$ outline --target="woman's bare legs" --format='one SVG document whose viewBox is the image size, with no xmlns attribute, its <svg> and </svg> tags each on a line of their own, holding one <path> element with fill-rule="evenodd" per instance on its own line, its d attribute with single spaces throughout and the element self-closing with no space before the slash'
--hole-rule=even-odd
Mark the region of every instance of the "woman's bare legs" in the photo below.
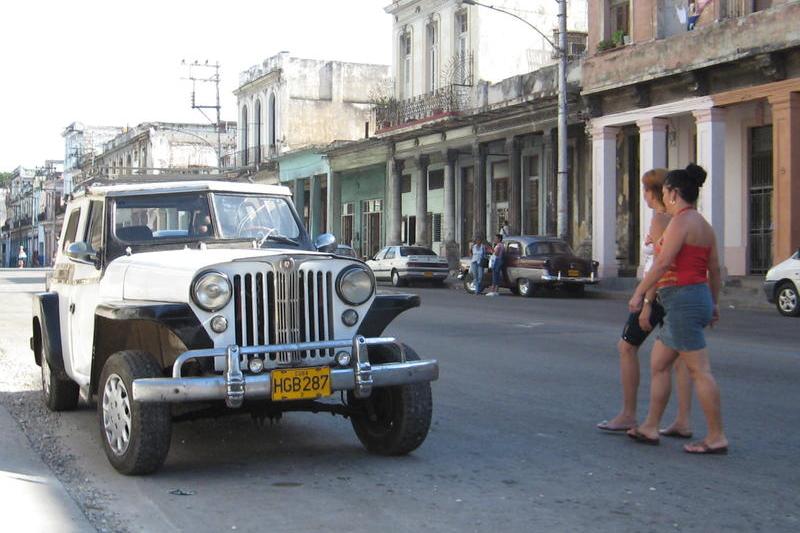
<svg viewBox="0 0 800 533">
<path fill-rule="evenodd" d="M 693 449 L 697 450 L 704 445 L 713 449 L 727 446 L 728 442 L 723 430 L 722 423 L 719 389 L 711 372 L 707 349 L 682 353 L 681 357 L 685 362 L 694 383 L 696 394 L 703 410 L 707 422 L 708 430 L 706 437 L 702 442 L 686 446 L 689 451 Z"/>
<path fill-rule="evenodd" d="M 616 416 L 607 423 L 607 427 L 612 429 L 617 428 L 628 428 L 636 426 L 637 397 L 640 378 L 640 368 L 638 356 L 638 347 L 633 345 L 622 339 L 618 341 L 618 348 L 620 356 L 620 377 L 623 394 L 623 403 L 622 408 L 618 415 Z"/>
<path fill-rule="evenodd" d="M 691 435 L 690 422 L 690 416 L 692 396 L 692 383 L 688 368 L 683 358 L 679 357 L 675 363 L 675 367 L 678 408 L 675 420 L 666 428 L 661 432 L 668 433 L 677 433 L 687 436 Z"/>
<path fill-rule="evenodd" d="M 661 418 L 668 402 L 671 390 L 671 369 L 679 354 L 658 340 L 654 344 L 651 356 L 651 389 L 649 410 L 645 421 L 635 429 L 639 433 L 651 439 L 659 439 L 658 429 Z"/>
</svg>

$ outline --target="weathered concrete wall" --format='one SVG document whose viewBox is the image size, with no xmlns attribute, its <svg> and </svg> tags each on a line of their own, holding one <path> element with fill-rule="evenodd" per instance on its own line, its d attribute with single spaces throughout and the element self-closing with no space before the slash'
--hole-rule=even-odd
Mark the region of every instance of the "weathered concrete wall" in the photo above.
<svg viewBox="0 0 800 533">
<path fill-rule="evenodd" d="M 592 93 L 736 60 L 763 53 L 800 46 L 800 3 L 796 2 L 739 18 L 725 20 L 664 39 L 617 48 L 591 56 L 584 62 L 583 83 L 585 93 Z M 593 33 L 590 38 L 596 44 L 597 36 Z"/>
<path fill-rule="evenodd" d="M 467 6 L 456 0 L 397 1 L 385 9 L 395 18 L 392 34 L 392 73 L 396 81 L 395 94 L 399 99 L 429 93 L 430 66 L 428 59 L 428 25 L 433 21 L 438 25 L 439 76 L 438 87 L 451 83 L 454 59 L 457 54 L 456 14 L 463 11 L 468 16 L 468 50 L 473 53 L 473 81 L 496 82 L 515 75 L 529 72 L 554 63 L 551 46 L 539 34 L 522 22 L 508 15 L 477 6 Z M 553 30 L 557 28 L 558 3 L 554 2 L 532 2 L 528 0 L 505 0 L 500 7 L 519 15 L 552 39 Z M 405 30 L 412 34 L 412 95 L 404 95 L 400 88 L 403 76 L 400 69 L 401 57 L 399 45 L 401 35 Z M 568 3 L 568 30 L 586 32 L 588 28 L 587 0 L 576 0 Z"/>
</svg>

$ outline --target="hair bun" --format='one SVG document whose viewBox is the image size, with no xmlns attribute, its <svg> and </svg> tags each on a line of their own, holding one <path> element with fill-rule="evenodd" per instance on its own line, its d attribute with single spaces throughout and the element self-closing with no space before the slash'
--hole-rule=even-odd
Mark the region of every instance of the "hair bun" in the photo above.
<svg viewBox="0 0 800 533">
<path fill-rule="evenodd" d="M 702 187 L 705 181 L 707 176 L 707 172 L 700 166 L 691 162 L 685 169 L 687 173 L 691 180 L 695 182 L 697 187 Z"/>
</svg>

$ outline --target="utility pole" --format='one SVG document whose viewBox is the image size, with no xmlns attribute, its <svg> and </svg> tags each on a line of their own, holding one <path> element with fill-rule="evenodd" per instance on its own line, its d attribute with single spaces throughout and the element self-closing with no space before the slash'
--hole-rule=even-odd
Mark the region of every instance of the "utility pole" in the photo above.
<svg viewBox="0 0 800 533">
<path fill-rule="evenodd" d="M 481 3 L 475 0 L 462 0 L 463 4 L 478 6 L 500 12 L 513 17 L 524 23 L 540 35 L 556 52 L 559 58 L 557 79 L 558 91 L 558 104 L 557 139 L 558 143 L 557 184 L 557 233 L 560 238 L 566 239 L 568 230 L 568 209 L 567 204 L 569 196 L 568 192 L 567 121 L 568 112 L 566 75 L 568 54 L 567 45 L 567 0 L 556 0 L 558 4 L 558 22 L 559 32 L 558 45 L 554 42 L 538 28 L 525 19 L 514 13 L 495 6 Z"/>
<path fill-rule="evenodd" d="M 557 200 L 557 233 L 559 237 L 566 240 L 568 232 L 568 178 L 567 115 L 567 60 L 568 56 L 567 45 L 567 0 L 558 0 L 559 6 L 558 20 L 559 24 L 559 32 L 558 53 L 559 57 L 558 78 L 558 168 L 557 185 L 558 189 Z"/>
<path fill-rule="evenodd" d="M 221 146 L 221 109 L 219 88 L 220 80 L 220 65 L 218 61 L 210 65 L 207 59 L 203 64 L 196 60 L 190 63 L 182 60 L 180 64 L 189 68 L 189 74 L 188 78 L 181 78 L 192 81 L 191 107 L 200 111 L 209 122 L 215 125 L 217 136 L 217 147 L 218 167 L 221 172 L 223 165 L 223 158 Z M 216 105 L 198 104 L 196 101 L 196 82 L 215 84 Z M 205 73 L 213 69 L 213 72 L 203 77 L 197 77 L 193 74 L 192 67 L 203 69 Z M 212 109 L 216 110 L 216 123 L 205 113 L 204 109 Z"/>
</svg>

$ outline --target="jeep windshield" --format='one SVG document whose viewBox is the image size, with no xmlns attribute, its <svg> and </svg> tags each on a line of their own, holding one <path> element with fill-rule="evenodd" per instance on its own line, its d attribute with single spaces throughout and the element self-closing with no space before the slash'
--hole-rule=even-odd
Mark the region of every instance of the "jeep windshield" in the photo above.
<svg viewBox="0 0 800 533">
<path fill-rule="evenodd" d="M 114 203 L 114 228 L 117 239 L 125 243 L 138 244 L 156 244 L 160 242 L 232 241 L 248 240 L 260 243 L 298 244 L 301 239 L 301 232 L 289 203 L 285 198 L 275 196 L 195 192 L 187 193 L 125 197 L 116 199 Z"/>
</svg>

